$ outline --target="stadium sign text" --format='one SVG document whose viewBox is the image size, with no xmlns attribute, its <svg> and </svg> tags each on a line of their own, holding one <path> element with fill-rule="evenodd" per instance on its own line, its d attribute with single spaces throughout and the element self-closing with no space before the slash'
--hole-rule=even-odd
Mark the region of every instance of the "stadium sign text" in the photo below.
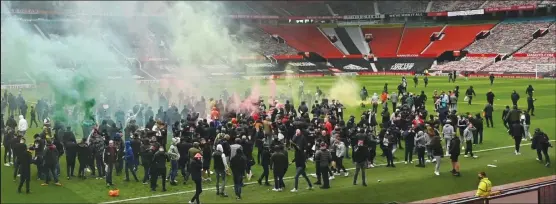
<svg viewBox="0 0 556 204">
<path fill-rule="evenodd" d="M 510 11 L 527 10 L 534 10 L 536 9 L 536 5 L 515 5 L 517 6 L 506 7 L 502 7 L 486 8 L 485 7 L 484 12 L 493 12 L 506 11 Z"/>
<path fill-rule="evenodd" d="M 408 13 L 404 14 L 389 14 L 386 16 L 390 18 L 405 17 L 415 17 L 424 16 L 424 13 Z"/>
<path fill-rule="evenodd" d="M 484 13 L 484 9 L 477 9 L 475 10 L 457 11 L 449 12 L 446 14 L 450 17 L 455 16 L 462 16 L 479 15 L 483 15 Z"/>
<path fill-rule="evenodd" d="M 313 63 L 309 62 L 290 62 L 287 64 L 291 66 L 302 67 L 315 67 L 317 66 Z"/>
<path fill-rule="evenodd" d="M 37 86 L 33 84 L 14 84 L 12 85 L 1 85 L 1 89 L 23 89 L 34 88 Z"/>
<path fill-rule="evenodd" d="M 343 19 L 382 19 L 386 16 L 384 15 L 345 15 L 344 14 Z"/>
<path fill-rule="evenodd" d="M 248 68 L 275 68 L 276 66 L 274 64 L 270 63 L 249 63 L 244 65 Z"/>
<path fill-rule="evenodd" d="M 415 65 L 415 63 L 396 63 L 390 67 L 390 70 L 401 71 L 407 71 L 413 69 L 413 68 Z"/>
<path fill-rule="evenodd" d="M 350 64 L 348 65 L 343 67 L 344 70 L 357 71 L 368 70 L 368 68 L 363 67 L 352 64 Z"/>
</svg>

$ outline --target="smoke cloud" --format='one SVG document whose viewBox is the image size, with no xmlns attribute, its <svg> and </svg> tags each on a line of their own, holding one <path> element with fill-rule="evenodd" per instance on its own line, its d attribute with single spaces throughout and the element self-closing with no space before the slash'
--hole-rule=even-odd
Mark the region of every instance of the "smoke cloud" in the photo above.
<svg viewBox="0 0 556 204">
<path fill-rule="evenodd" d="M 232 35 L 244 35 L 252 28 L 244 25 L 231 26 L 227 18 L 220 18 L 228 13 L 222 2 L 129 2 L 106 1 L 89 2 L 79 1 L 75 2 L 62 2 L 54 8 L 61 12 L 79 13 L 70 19 L 60 16 L 55 19 L 22 20 L 17 15 L 9 13 L 10 2 L 2 2 L 2 13 L 6 14 L 2 24 L 2 57 L 1 64 L 4 77 L 26 74 L 38 84 L 44 84 L 53 92 L 56 103 L 56 119 L 66 120 L 64 108 L 76 106 L 88 116 L 94 114 L 94 104 L 106 103 L 101 95 L 108 96 L 107 100 L 134 100 L 132 95 L 136 95 L 138 99 L 145 99 L 146 88 L 136 83 L 137 73 L 155 76 L 161 72 L 172 73 L 173 80 L 165 82 L 176 97 L 178 90 L 185 90 L 197 96 L 219 96 L 225 86 L 231 92 L 241 93 L 250 85 L 236 86 L 229 86 L 237 82 L 236 77 L 215 77 L 211 74 L 216 70 L 221 73 L 234 71 L 239 65 L 238 58 L 253 55 L 249 48 L 258 46 L 252 43 L 241 43 L 234 39 Z M 153 69 L 142 64 L 140 60 L 146 57 L 161 57 L 168 58 L 176 63 L 166 63 L 162 69 Z M 94 13 L 116 14 L 122 16 L 104 17 L 94 17 L 79 14 L 93 14 Z M 145 13 L 158 15 L 153 17 L 144 17 Z M 51 5 L 41 10 L 52 10 Z M 251 99 L 260 93 L 253 93 Z"/>
<path fill-rule="evenodd" d="M 330 88 L 329 93 L 330 91 L 329 98 L 332 99 L 338 99 L 343 105 L 350 106 L 356 106 L 361 102 L 360 99 L 359 93 L 360 89 L 359 85 L 353 80 L 349 78 L 342 77 L 337 80 L 336 81 L 334 85 Z"/>
</svg>

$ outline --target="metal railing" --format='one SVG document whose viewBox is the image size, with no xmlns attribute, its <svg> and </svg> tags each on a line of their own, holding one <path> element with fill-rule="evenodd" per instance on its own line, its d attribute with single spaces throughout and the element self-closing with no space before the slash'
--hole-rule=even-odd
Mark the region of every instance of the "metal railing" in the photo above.
<svg viewBox="0 0 556 204">
<path fill-rule="evenodd" d="M 556 203 L 556 180 L 550 180 L 546 181 L 528 185 L 510 188 L 495 192 L 493 192 L 497 194 L 484 198 L 485 197 L 467 197 L 449 200 L 437 203 L 439 204 L 459 204 L 477 203 L 488 204 L 490 201 L 510 196 L 522 194 L 532 192 L 537 192 L 537 203 Z"/>
</svg>

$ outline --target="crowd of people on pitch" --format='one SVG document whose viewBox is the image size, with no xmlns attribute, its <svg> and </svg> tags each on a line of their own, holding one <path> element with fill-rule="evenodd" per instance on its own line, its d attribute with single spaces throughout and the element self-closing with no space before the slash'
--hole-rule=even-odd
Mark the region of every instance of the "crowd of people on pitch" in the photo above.
<svg viewBox="0 0 556 204">
<path fill-rule="evenodd" d="M 139 115 L 145 105 L 135 105 L 124 120 L 120 109 L 113 114 L 99 108 L 98 117 L 87 118 L 83 125 L 83 130 L 91 130 L 79 141 L 68 124 L 57 121 L 51 126 L 49 117 L 44 120 L 43 131 L 34 135 L 34 142 L 27 144 L 21 128 L 23 121 L 15 122 L 12 116 L 2 127 L 6 149 L 4 157 L 7 166 L 14 165 L 14 180 L 20 175 L 19 193 L 25 181 L 29 192 L 30 164 L 36 164 L 37 178 L 44 181 L 43 185 L 48 185 L 53 180 L 56 185 L 61 185 L 58 178 L 61 174 L 60 157 L 66 156 L 66 175 L 69 180 L 75 177 L 80 179 L 93 178 L 106 180 L 107 187 L 114 185 L 113 172 L 120 176 L 125 170 L 125 181 L 130 181 L 130 174 L 136 182 L 141 181 L 154 192 L 158 187 L 158 178 L 162 181 L 162 191 L 166 191 L 166 180 L 172 185 L 178 185 L 179 171 L 184 184 L 193 179 L 197 191 L 191 201 L 198 203 L 203 183 L 211 181 L 211 174 L 216 174 L 217 195 L 226 197 L 226 178 L 232 175 L 236 199 L 241 199 L 244 178 L 250 181 L 254 173 L 251 167 L 256 164 L 263 166 L 257 181 L 260 185 L 270 186 L 269 178 L 271 170 L 274 183 L 272 191 L 283 191 L 286 187 L 283 179 L 291 164 L 295 164 L 295 181 L 291 192 L 298 192 L 298 180 L 301 175 L 306 181 L 309 189 L 316 185 L 323 189 L 330 188 L 330 180 L 340 175 L 349 176 L 344 164 L 347 158 L 356 165 L 352 184 L 357 185 L 359 173 L 362 177 L 361 184 L 367 186 L 365 169 L 376 167 L 377 150 L 387 161 L 386 167 L 395 167 L 394 154 L 397 150 L 404 150 L 404 164 L 413 163 L 413 153 L 417 154 L 417 167 L 424 168 L 427 162 L 435 163 L 434 174 L 439 175 L 441 161 L 444 156 L 450 156 L 453 176 L 460 176 L 458 159 L 463 149 L 465 157 L 478 158 L 473 152 L 473 145 L 483 143 L 483 119 L 481 113 L 458 114 L 456 105 L 459 94 L 459 87 L 449 92 L 434 93 L 433 100 L 437 116 L 428 113 L 426 107 L 427 97 L 423 91 L 418 95 L 406 92 L 405 77 L 397 93 L 388 93 L 387 83 L 382 97 L 375 94 L 371 97 L 372 108 L 362 113 L 358 122 L 353 114 L 344 120 L 344 108 L 339 101 L 323 98 L 310 106 L 303 100 L 297 108 L 287 99 L 284 104 L 272 99 L 267 109 L 263 100 L 248 98 L 237 108 L 232 108 L 233 98 L 225 103 L 211 99 L 206 103 L 202 98 L 197 101 L 190 97 L 183 101 L 186 105 L 173 122 L 168 117 L 179 112 L 175 105 L 164 111 L 162 106 L 156 115 L 148 115 L 146 122 Z M 503 111 L 503 119 L 516 143 L 516 154 L 519 154 L 520 142 L 528 133 L 531 117 L 514 106 L 513 110 Z M 532 139 L 541 161 L 543 152 L 547 167 L 550 161 L 546 150 L 550 145 L 547 135 L 537 128 Z M 307 175 L 307 160 L 315 165 L 316 182 L 312 183 Z M 141 166 L 144 174 L 140 180 L 136 173 Z M 485 117 L 492 117 L 492 110 L 485 108 Z M 366 90 L 362 91 L 362 99 L 366 101 Z M 288 154 L 288 150 L 294 150 L 293 158 Z M 487 121 L 487 127 L 493 127 L 492 121 Z M 77 177 L 73 171 L 78 162 Z M 317 96 L 322 96 L 322 90 L 317 90 Z M 392 114 L 387 106 L 392 103 Z M 14 159 L 9 161 L 12 152 Z M 205 109 L 203 103 L 209 104 Z"/>
</svg>

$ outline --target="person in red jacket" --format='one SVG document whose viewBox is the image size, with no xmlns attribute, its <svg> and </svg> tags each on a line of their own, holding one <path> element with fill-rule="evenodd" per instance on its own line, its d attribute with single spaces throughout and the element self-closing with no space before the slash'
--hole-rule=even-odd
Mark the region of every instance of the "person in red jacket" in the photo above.
<svg viewBox="0 0 556 204">
<path fill-rule="evenodd" d="M 326 117 L 325 120 L 325 126 L 327 134 L 330 135 L 333 129 L 333 126 L 332 125 L 329 121 L 328 117 Z"/>
</svg>

